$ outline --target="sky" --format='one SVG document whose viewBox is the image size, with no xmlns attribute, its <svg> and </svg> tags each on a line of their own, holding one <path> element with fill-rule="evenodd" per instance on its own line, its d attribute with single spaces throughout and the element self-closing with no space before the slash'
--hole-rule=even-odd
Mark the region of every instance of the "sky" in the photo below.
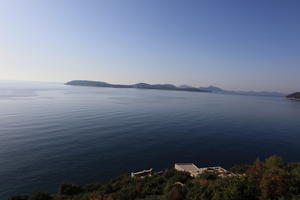
<svg viewBox="0 0 300 200">
<path fill-rule="evenodd" d="M 112 83 L 129 84 L 141 82 L 154 83 L 171 83 L 177 85 L 185 84 L 195 86 L 205 86 L 214 85 L 225 89 L 291 92 L 300 91 L 300 1 L 296 0 L 185 0 L 25 0 L 0 0 L 0 80 L 23 80 L 61 82 L 78 79 L 83 80 L 98 80 Z"/>
</svg>

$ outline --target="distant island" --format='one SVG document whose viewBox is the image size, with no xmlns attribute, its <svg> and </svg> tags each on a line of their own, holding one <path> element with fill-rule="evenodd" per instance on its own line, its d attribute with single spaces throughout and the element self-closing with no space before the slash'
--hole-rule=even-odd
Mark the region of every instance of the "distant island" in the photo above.
<svg viewBox="0 0 300 200">
<path fill-rule="evenodd" d="M 67 183 L 61 184 L 57 193 L 39 192 L 28 195 L 15 195 L 8 200 L 195 200 L 199 199 L 216 200 L 268 200 L 291 199 L 295 200 L 300 198 L 300 163 L 287 163 L 280 157 L 275 155 L 263 160 L 258 159 L 252 164 L 237 165 L 228 170 L 221 167 L 215 167 L 199 168 L 191 163 L 179 163 L 173 168 L 155 172 L 152 169 L 120 176 L 105 183 L 98 183 L 83 185 L 79 185 Z"/>
<path fill-rule="evenodd" d="M 105 82 L 98 81 L 80 80 L 75 80 L 65 83 L 65 85 L 80 86 L 100 87 L 119 88 L 129 88 L 146 89 L 167 90 L 179 91 L 200 92 L 206 92 L 224 94 L 236 95 L 257 96 L 262 96 L 283 97 L 287 95 L 285 94 L 279 93 L 279 92 L 257 91 L 240 91 L 228 90 L 224 90 L 218 87 L 213 86 L 203 87 L 194 87 L 187 85 L 176 86 L 171 84 L 154 84 L 140 83 L 128 85 L 116 84 L 112 84 Z"/>
<path fill-rule="evenodd" d="M 166 90 L 182 91 L 199 92 L 212 92 L 209 90 L 202 89 L 198 88 L 191 87 L 183 88 L 174 86 L 176 85 L 168 84 L 155 84 L 139 83 L 130 85 L 112 84 L 104 82 L 97 81 L 79 80 L 75 80 L 65 83 L 65 85 L 81 86 L 100 87 L 119 88 L 128 88 L 147 89 Z"/>
<path fill-rule="evenodd" d="M 300 101 L 300 92 L 297 92 L 293 93 L 287 96 L 286 97 L 291 100 L 296 100 Z"/>
</svg>

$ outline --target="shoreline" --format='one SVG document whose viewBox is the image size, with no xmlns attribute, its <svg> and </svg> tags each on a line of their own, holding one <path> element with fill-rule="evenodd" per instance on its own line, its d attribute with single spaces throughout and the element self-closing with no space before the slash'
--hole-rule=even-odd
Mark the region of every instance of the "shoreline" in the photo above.
<svg viewBox="0 0 300 200">
<path fill-rule="evenodd" d="M 300 98 L 288 97 L 287 98 L 287 99 L 295 101 L 300 101 Z"/>
</svg>

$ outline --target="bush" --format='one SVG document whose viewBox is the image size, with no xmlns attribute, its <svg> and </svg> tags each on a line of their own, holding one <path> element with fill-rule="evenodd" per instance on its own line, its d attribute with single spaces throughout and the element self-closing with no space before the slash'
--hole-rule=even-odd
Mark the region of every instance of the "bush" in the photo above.
<svg viewBox="0 0 300 200">
<path fill-rule="evenodd" d="M 273 199 L 277 199 L 280 197 L 284 196 L 286 189 L 286 185 L 284 179 L 281 175 L 269 173 L 270 172 L 265 172 L 260 182 L 260 186 L 261 192 L 263 197 L 273 200 Z"/>
<path fill-rule="evenodd" d="M 59 191 L 60 194 L 65 195 L 75 195 L 83 192 L 84 191 L 82 187 L 82 186 L 77 185 L 73 184 L 61 184 Z"/>
<path fill-rule="evenodd" d="M 229 169 L 231 170 L 228 170 L 234 173 L 238 173 L 242 174 L 246 173 L 247 169 L 248 171 L 250 167 L 250 165 L 237 165 L 235 166 Z"/>
<path fill-rule="evenodd" d="M 114 191 L 112 186 L 110 185 L 112 184 L 107 184 L 103 186 L 101 191 L 106 194 L 112 193 Z"/>
<path fill-rule="evenodd" d="M 95 184 L 88 184 L 84 186 L 84 190 L 87 192 L 93 192 L 99 190 L 101 188 L 102 184 L 98 183 L 93 183 Z"/>
<path fill-rule="evenodd" d="M 270 157 L 265 160 L 265 168 L 267 169 L 271 169 L 282 168 L 284 166 L 284 162 L 282 157 L 274 155 Z"/>
<path fill-rule="evenodd" d="M 170 194 L 169 192 L 168 200 L 182 200 L 184 199 L 184 195 L 183 188 L 179 185 L 175 185 L 171 190 Z"/>
<path fill-rule="evenodd" d="M 205 172 L 199 175 L 200 180 L 201 179 L 208 180 L 215 180 L 219 177 L 218 176 L 216 173 L 210 172 Z"/>
</svg>

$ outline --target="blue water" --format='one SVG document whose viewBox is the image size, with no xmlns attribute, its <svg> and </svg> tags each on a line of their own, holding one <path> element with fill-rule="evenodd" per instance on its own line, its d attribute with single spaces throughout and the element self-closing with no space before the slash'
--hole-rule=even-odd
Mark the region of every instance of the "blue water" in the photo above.
<svg viewBox="0 0 300 200">
<path fill-rule="evenodd" d="M 104 182 L 123 173 L 151 168 L 158 170 L 170 167 L 176 162 L 192 162 L 201 167 L 215 165 L 229 167 L 235 164 L 251 162 L 258 156 L 262 158 L 274 154 L 282 155 L 287 161 L 300 161 L 300 102 L 291 101 L 284 98 L 228 95 L 174 91 L 102 88 L 66 86 L 62 84 L 0 82 L 0 195 L 1 199 L 14 194 L 38 191 L 45 191 L 56 192 L 59 185 L 64 182 L 81 183 Z"/>
</svg>

